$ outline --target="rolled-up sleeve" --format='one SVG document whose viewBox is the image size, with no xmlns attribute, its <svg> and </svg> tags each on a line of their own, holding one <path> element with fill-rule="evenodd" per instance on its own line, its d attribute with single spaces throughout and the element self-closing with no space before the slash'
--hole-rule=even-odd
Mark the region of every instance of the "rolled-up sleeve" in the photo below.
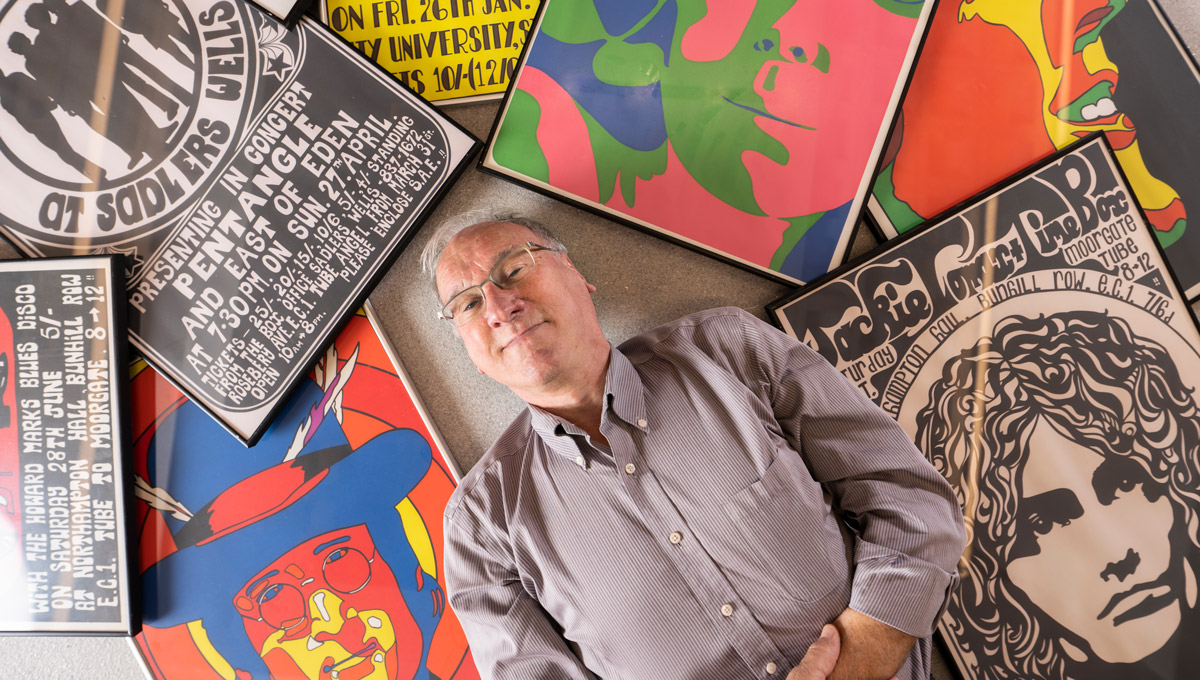
<svg viewBox="0 0 1200 680">
<path fill-rule="evenodd" d="M 957 582 L 956 566 L 965 544 L 963 517 L 951 486 L 924 457 L 897 423 L 810 347 L 747 315 L 746 319 L 747 355 L 761 372 L 760 379 L 784 435 L 803 458 L 813 476 L 832 494 L 834 510 L 855 533 L 853 586 L 850 608 L 916 637 L 930 635 Z"/>
<path fill-rule="evenodd" d="M 447 507 L 445 522 L 445 566 L 449 603 L 457 615 L 466 634 L 475 663 L 483 678 L 498 680 L 589 680 L 593 678 L 560 634 L 541 606 L 523 587 L 512 561 L 496 534 L 495 528 L 460 506 L 452 504 Z"/>
</svg>

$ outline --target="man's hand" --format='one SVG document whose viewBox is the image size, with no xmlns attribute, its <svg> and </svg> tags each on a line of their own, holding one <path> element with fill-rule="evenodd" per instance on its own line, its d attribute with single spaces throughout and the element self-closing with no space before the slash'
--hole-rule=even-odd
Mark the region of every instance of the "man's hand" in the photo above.
<svg viewBox="0 0 1200 680">
<path fill-rule="evenodd" d="M 801 661 L 788 675 L 786 680 L 825 680 L 830 677 L 837 663 L 840 652 L 840 637 L 836 628 L 831 624 L 826 624 L 823 628 L 819 638 L 809 647 Z"/>
</svg>

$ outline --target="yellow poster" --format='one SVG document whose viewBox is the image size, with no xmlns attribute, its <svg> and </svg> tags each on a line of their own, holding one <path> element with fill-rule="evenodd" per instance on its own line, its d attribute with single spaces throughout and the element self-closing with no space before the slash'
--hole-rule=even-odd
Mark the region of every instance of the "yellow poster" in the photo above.
<svg viewBox="0 0 1200 680">
<path fill-rule="evenodd" d="M 430 101 L 464 101 L 503 94 L 515 69 L 540 0 L 323 0 L 322 15 L 325 22 L 360 51 L 381 65 L 418 94 Z"/>
</svg>

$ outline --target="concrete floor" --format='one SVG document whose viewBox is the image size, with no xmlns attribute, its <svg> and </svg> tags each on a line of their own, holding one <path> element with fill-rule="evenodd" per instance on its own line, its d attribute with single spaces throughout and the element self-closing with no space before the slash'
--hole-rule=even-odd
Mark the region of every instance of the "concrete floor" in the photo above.
<svg viewBox="0 0 1200 680">
<path fill-rule="evenodd" d="M 736 305 L 761 314 L 763 306 L 788 291 L 784 286 L 470 169 L 462 176 L 432 217 L 432 221 L 479 207 L 506 207 L 532 216 L 553 227 L 570 249 L 573 260 L 598 289 L 595 299 L 601 320 L 611 340 L 618 342 L 642 330 L 693 311 L 721 305 Z M 523 405 L 512 394 L 476 373 L 448 325 L 435 322 L 435 302 L 428 283 L 421 274 L 418 257 L 428 233 L 419 233 L 371 297 L 388 335 L 461 469 L 468 470 Z M 0 637 L 1 678 L 39 678 L 105 680 L 140 678 L 145 671 L 126 638 L 46 637 Z M 1200 4 L 1192 0 L 1160 0 L 1164 8 L 1195 53 L 1200 51 Z M 447 113 L 479 137 L 485 139 L 499 106 L 494 102 L 449 108 Z M 860 229 L 854 248 L 860 252 L 876 244 L 867 230 Z M 942 662 L 933 674 L 939 680 L 953 676 Z M 17 256 L 5 246 L 0 246 L 0 258 Z"/>
</svg>

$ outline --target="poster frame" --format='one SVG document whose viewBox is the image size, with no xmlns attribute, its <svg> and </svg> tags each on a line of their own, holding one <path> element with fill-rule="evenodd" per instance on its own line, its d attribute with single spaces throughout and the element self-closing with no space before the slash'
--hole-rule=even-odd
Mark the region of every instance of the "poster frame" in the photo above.
<svg viewBox="0 0 1200 680">
<path fill-rule="evenodd" d="M 91 263 L 107 273 L 107 309 L 109 322 L 105 342 L 110 360 L 109 374 L 114 377 L 110 390 L 113 396 L 112 411 L 114 416 L 112 460 L 114 478 L 120 481 L 113 484 L 113 492 L 118 518 L 115 540 L 119 574 L 120 620 L 108 625 L 81 625 L 69 621 L 60 623 L 56 622 L 19 629 L 5 628 L 0 631 L 2 636 L 132 636 L 141 630 L 141 594 L 136 577 L 136 550 L 129 538 L 133 533 L 133 524 L 127 511 L 132 493 L 131 477 L 128 473 L 129 437 L 128 413 L 130 408 L 126 367 L 128 363 L 128 344 L 123 331 L 127 326 L 127 310 L 125 300 L 124 269 L 118 255 L 87 255 L 82 256 L 11 260 L 0 261 L 0 271 L 23 272 L 30 266 L 45 263 L 51 266 L 38 269 L 52 271 L 76 271 Z M 65 268 L 56 270 L 55 264 L 61 264 Z"/>
<path fill-rule="evenodd" d="M 1200 338 L 1200 318 L 1186 297 L 1174 270 L 1133 192 L 1125 172 L 1117 162 L 1110 144 L 1102 133 L 1094 133 L 1061 149 L 917 226 L 857 257 L 824 276 L 766 305 L 767 318 L 776 328 L 799 340 L 786 315 L 788 308 L 828 283 L 863 267 L 961 215 L 984 205 L 1007 189 L 1053 165 L 1063 158 L 1093 143 L 1098 143 L 1115 170 L 1121 188 L 1128 192 L 1131 205 L 1141 222 L 1138 227 L 1143 247 L 1152 244 L 1162 266 L 1157 271 L 1164 276 L 1165 287 L 1179 297 L 1172 299 L 1171 313 L 1185 312 L 1185 316 L 1179 324 L 1185 331 L 1190 330 L 1195 338 Z M 947 666 L 955 678 L 966 680 L 974 677 L 966 663 L 958 654 L 948 617 L 939 617 L 935 624 L 934 644 L 950 662 Z M 938 318 L 937 313 L 925 323 L 925 329 Z M 1200 356 L 1200 345 L 1191 348 Z M 970 551 L 973 543 L 968 542 L 965 550 Z M 1047 310 L 1041 309 L 1035 313 L 1044 314 Z M 1113 314 L 1118 318 L 1126 319 L 1119 314 Z"/>
<path fill-rule="evenodd" d="M 411 222 L 403 233 L 382 243 L 389 248 L 384 256 L 375 258 L 376 270 L 373 275 L 357 279 L 361 285 L 354 297 L 346 300 L 341 318 L 330 324 L 324 334 L 313 336 L 303 352 L 296 352 L 299 359 L 292 362 L 297 371 L 290 384 L 282 388 L 271 409 L 266 410 L 256 427 L 245 432 L 240 431 L 222 415 L 223 411 L 209 404 L 177 377 L 161 360 L 145 351 L 129 325 L 131 351 L 135 351 L 169 381 L 246 446 L 253 446 L 267 429 L 282 407 L 294 393 L 301 380 L 320 358 L 324 347 L 339 334 L 394 264 L 404 250 L 471 164 L 472 158 L 482 148 L 482 141 L 465 127 L 442 110 L 426 101 L 380 65 L 362 55 L 354 46 L 322 22 L 301 12 L 291 30 L 302 24 L 319 38 L 329 39 L 333 47 L 345 52 L 344 59 L 367 75 L 374 74 L 412 99 L 415 108 L 425 107 L 440 129 L 452 129 L 464 136 L 469 143 L 456 167 L 450 166 L 444 181 L 430 193 L 423 209 L 414 214 Z M 12 246 L 22 257 L 29 259 L 48 259 L 26 249 L 18 238 L 0 229 L 0 239 Z M 254 9 L 275 21 L 280 21 L 274 14 L 255 5 Z M 174 232 L 175 226 L 164 226 L 166 233 Z M 401 98 L 397 93 L 389 93 L 392 98 Z"/>
<path fill-rule="evenodd" d="M 352 316 L 363 316 L 390 363 L 388 367 L 394 371 L 428 435 L 432 453 L 431 469 L 439 467 L 443 468 L 456 487 L 461 483 L 463 475 L 456 458 L 448 447 L 444 438 L 427 408 L 410 375 L 401 361 L 372 303 L 368 300 Z M 129 637 L 129 642 L 137 663 L 148 680 L 154 680 L 162 669 L 155 660 L 147 656 L 147 651 L 143 647 L 143 637 Z M 460 664 L 474 663 L 469 644 L 465 649 Z M 443 520 L 439 514 L 426 520 L 439 522 Z M 159 379 L 167 377 L 150 366 L 145 370 L 157 371 Z M 439 561 L 438 566 L 444 570 L 444 563 Z M 449 609 L 448 604 L 443 604 L 444 609 Z M 445 578 L 439 574 L 436 579 Z M 426 578 L 435 578 L 426 574 Z M 303 379 L 308 380 L 307 373 Z"/>
<path fill-rule="evenodd" d="M 288 30 L 294 29 L 299 20 L 309 9 L 315 0 L 291 0 L 291 4 L 282 15 L 270 7 L 272 2 L 281 2 L 284 0 L 248 0 L 253 4 L 268 14 L 274 17 L 286 26 Z"/>
<path fill-rule="evenodd" d="M 536 40 L 546 8 L 553 0 L 542 0 L 513 75 L 477 159 L 477 168 L 483 172 L 577 208 L 725 263 L 785 285 L 804 285 L 804 281 L 749 261 L 627 214 L 608 209 L 587 199 L 489 163 L 488 159 L 523 70 L 531 47 Z M 864 221 L 871 186 L 882 162 L 887 140 L 927 38 L 933 14 L 942 0 L 925 0 L 924 9 L 912 36 L 908 51 L 879 128 L 871 155 L 864 167 L 859 187 L 838 237 L 837 245 L 827 269 L 835 269 L 849 254 L 855 227 Z"/>
<path fill-rule="evenodd" d="M 876 179 L 885 166 L 886 151 L 892 144 L 892 139 L 903 116 L 904 99 L 890 125 L 884 148 L 885 152 L 880 155 L 880 162 L 876 168 L 872 178 L 872 187 L 864 204 L 863 221 L 867 224 L 878 241 L 883 242 L 892 240 L 909 232 L 918 229 L 927 222 L 938 221 L 947 213 L 1002 184 L 1011 179 L 1012 175 L 1006 178 L 1000 178 L 978 192 L 959 201 L 941 212 L 902 232 L 897 229 L 876 197 L 873 188 Z M 1148 7 L 1148 11 L 1157 19 L 1165 37 L 1176 50 L 1183 66 L 1189 67 L 1195 79 L 1192 83 L 1200 92 L 1200 62 L 1158 0 L 1143 0 Z M 1189 304 L 1200 301 L 1200 279 L 1189 288 L 1180 288 Z M 1055 156 L 1058 151 L 1070 148 L 1076 141 L 1038 159 L 1030 159 L 1030 165 Z M 910 80 L 920 66 L 919 61 L 910 74 Z M 930 31 L 935 17 L 930 17 Z M 842 264 L 848 264 L 851 258 L 847 257 Z M 951 4 L 960 0 L 943 0 Z M 1138 205 L 1144 216 L 1144 210 Z"/>
<path fill-rule="evenodd" d="M 505 89 L 489 93 L 468 95 L 457 97 L 434 100 L 425 100 L 430 104 L 436 107 L 451 107 L 462 104 L 469 104 L 494 101 L 498 101 L 504 97 L 508 87 L 506 84 Z M 317 17 L 320 23 L 324 25 L 337 34 L 336 30 L 329 25 L 329 15 L 328 0 L 319 0 L 315 5 Z M 539 3 L 539 12 L 541 0 L 531 0 Z M 524 45 L 522 45 L 521 54 L 524 54 Z M 409 90 L 413 89 L 409 86 L 405 85 Z"/>
</svg>

